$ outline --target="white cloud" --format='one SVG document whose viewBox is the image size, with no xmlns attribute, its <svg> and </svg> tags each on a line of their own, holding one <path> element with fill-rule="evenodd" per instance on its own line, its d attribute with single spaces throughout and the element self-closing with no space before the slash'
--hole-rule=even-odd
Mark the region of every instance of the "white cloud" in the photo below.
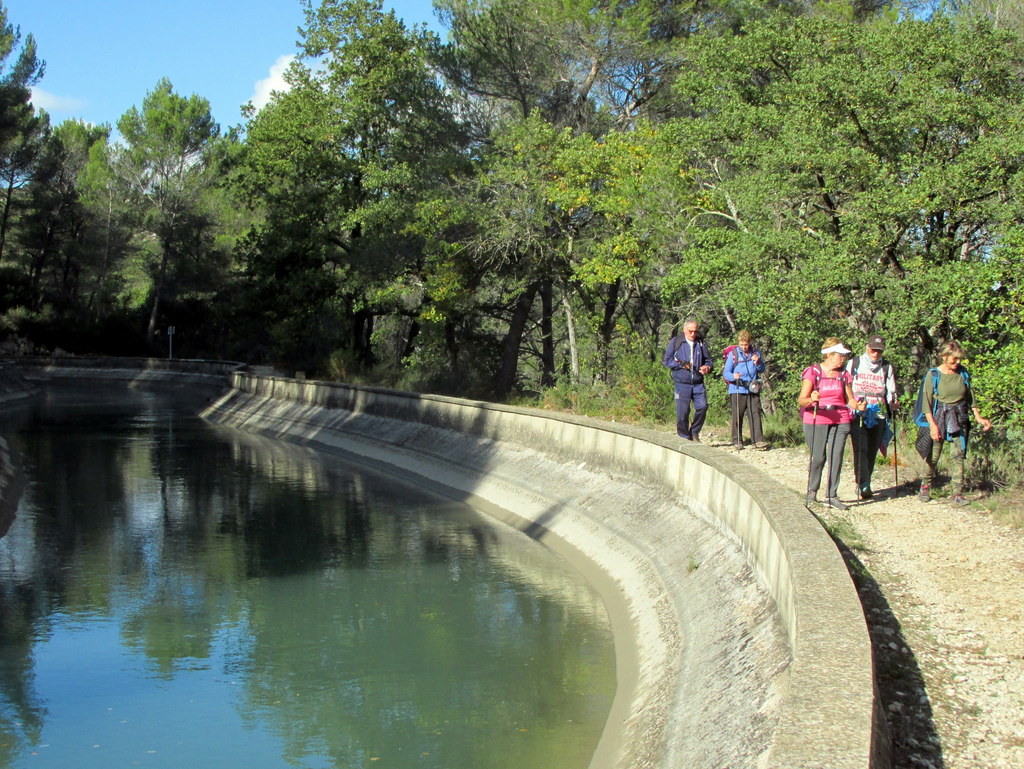
<svg viewBox="0 0 1024 769">
<path fill-rule="evenodd" d="M 294 58 L 294 55 L 283 55 L 278 58 L 274 64 L 270 67 L 268 77 L 255 82 L 253 95 L 250 97 L 250 101 L 258 112 L 270 101 L 273 92 L 286 92 L 290 89 L 290 85 L 284 81 L 283 75 Z"/>
<path fill-rule="evenodd" d="M 31 101 L 35 108 L 45 110 L 51 114 L 64 114 L 82 110 L 87 106 L 85 101 L 68 97 L 57 96 L 42 89 L 33 87 L 31 91 Z"/>
</svg>

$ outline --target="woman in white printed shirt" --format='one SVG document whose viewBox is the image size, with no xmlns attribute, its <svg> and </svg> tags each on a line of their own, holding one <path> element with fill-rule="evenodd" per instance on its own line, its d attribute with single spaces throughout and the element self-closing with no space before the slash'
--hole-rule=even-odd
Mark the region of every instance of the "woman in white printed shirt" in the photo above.
<svg viewBox="0 0 1024 769">
<path fill-rule="evenodd" d="M 895 378 L 892 365 L 882 357 L 886 340 L 876 333 L 868 338 L 864 354 L 848 362 L 846 368 L 852 377 L 852 389 L 857 401 L 865 403 L 867 408 L 855 414 L 851 426 L 851 433 L 854 456 L 854 470 L 860 498 L 869 500 L 873 495 L 871 480 L 877 456 L 880 450 L 884 452 L 892 434 L 887 417 L 896 410 L 898 403 Z"/>
</svg>

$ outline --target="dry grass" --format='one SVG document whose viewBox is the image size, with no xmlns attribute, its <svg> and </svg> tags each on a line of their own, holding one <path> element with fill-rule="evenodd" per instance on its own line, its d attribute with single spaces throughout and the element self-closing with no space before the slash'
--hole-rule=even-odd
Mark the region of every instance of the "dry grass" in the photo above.
<svg viewBox="0 0 1024 769">
<path fill-rule="evenodd" d="M 1018 529 L 1024 529 L 1024 489 L 1013 488 L 1005 489 L 986 497 L 979 501 L 980 505 L 989 511 L 994 520 Z"/>
</svg>

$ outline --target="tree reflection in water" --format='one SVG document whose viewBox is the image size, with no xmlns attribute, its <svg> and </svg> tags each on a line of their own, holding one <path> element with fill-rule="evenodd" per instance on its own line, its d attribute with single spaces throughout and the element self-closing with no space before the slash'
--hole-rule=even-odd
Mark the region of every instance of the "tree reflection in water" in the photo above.
<svg viewBox="0 0 1024 769">
<path fill-rule="evenodd" d="M 614 694 L 611 636 L 600 600 L 578 576 L 541 546 L 488 521 L 470 509 L 338 460 L 211 426 L 198 419 L 187 401 L 131 391 L 108 393 L 53 389 L 39 405 L 5 411 L 1 432 L 26 479 L 16 519 L 0 545 L 0 766 L 16 766 L 31 752 L 80 767 L 117 765 L 156 756 L 240 766 L 436 767 L 478 769 L 531 766 L 586 767 Z"/>
</svg>

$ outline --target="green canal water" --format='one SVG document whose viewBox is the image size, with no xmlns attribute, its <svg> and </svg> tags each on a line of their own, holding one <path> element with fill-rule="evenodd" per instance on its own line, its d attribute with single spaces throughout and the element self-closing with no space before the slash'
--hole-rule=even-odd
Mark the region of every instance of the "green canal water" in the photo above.
<svg viewBox="0 0 1024 769">
<path fill-rule="evenodd" d="M 123 390 L 50 389 L 38 402 L 0 412 L 0 436 L 8 443 L 21 490 L 16 516 L 0 541 L 0 766 L 75 769 L 138 767 L 434 769 L 584 769 L 593 753 L 614 693 L 614 662 L 610 628 L 600 599 L 579 575 L 542 546 L 464 506 L 363 466 L 211 426 L 194 416 L 194 404 L 167 396 Z"/>
</svg>

